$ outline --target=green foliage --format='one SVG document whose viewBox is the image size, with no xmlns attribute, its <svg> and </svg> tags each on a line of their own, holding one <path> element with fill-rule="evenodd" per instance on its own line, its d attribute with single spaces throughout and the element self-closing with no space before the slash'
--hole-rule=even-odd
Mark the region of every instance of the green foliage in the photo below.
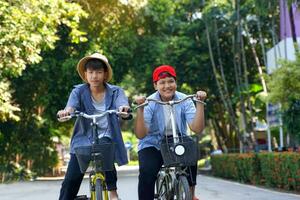
<svg viewBox="0 0 300 200">
<path fill-rule="evenodd" d="M 13 103 L 12 98 L 12 91 L 10 88 L 10 83 L 7 79 L 3 79 L 0 83 L 0 122 L 1 124 L 1 121 L 7 121 L 8 119 L 19 120 L 19 117 L 14 113 L 21 110 Z"/>
<path fill-rule="evenodd" d="M 175 9 L 175 3 L 171 0 L 149 0 L 147 5 L 144 10 L 144 14 L 145 20 L 147 23 L 147 25 L 152 34 L 157 35 L 161 34 L 162 28 L 163 30 L 165 26 L 170 23 L 170 19 L 174 13 Z"/>
<path fill-rule="evenodd" d="M 134 133 L 126 131 L 124 131 L 122 132 L 123 138 L 123 140 L 126 144 L 126 142 L 130 142 L 132 144 L 132 148 L 130 150 L 130 160 L 133 161 L 137 161 L 138 159 L 137 149 L 138 141 Z"/>
<path fill-rule="evenodd" d="M 281 63 L 281 67 L 276 70 L 270 75 L 269 80 L 268 86 L 270 90 L 269 99 L 271 102 L 276 103 L 281 103 L 283 109 L 286 110 L 292 106 L 294 102 L 292 101 L 300 99 L 300 67 L 299 69 L 300 61 L 300 54 L 298 54 L 297 57 L 296 61 L 282 61 Z"/>
<path fill-rule="evenodd" d="M 84 13 L 77 4 L 67 3 L 62 0 L 48 0 L 36 1 L 32 0 L 24 1 L 15 1 L 12 3 L 0 0 L 1 13 L 1 42 L 0 40 L 1 48 L 1 59 L 2 61 L 0 65 L 1 72 L 0 77 L 7 76 L 7 75 L 16 76 L 20 75 L 25 68 L 27 64 L 37 63 L 42 59 L 40 55 L 41 50 L 48 48 L 54 48 L 54 43 L 59 39 L 56 34 L 58 25 L 64 24 L 73 29 L 77 29 L 80 17 L 84 16 Z M 83 36 L 83 33 L 74 31 L 73 33 L 71 30 L 70 35 L 74 38 Z"/>
<path fill-rule="evenodd" d="M 292 146 L 296 146 L 300 144 L 300 101 L 298 100 L 299 101 L 294 101 L 292 105 L 287 111 L 283 112 L 283 116 L 284 126 L 288 132 L 289 132 L 292 137 L 290 145 Z"/>
<path fill-rule="evenodd" d="M 27 174 L 26 177 L 30 178 L 34 175 L 41 175 L 52 171 L 52 167 L 56 165 L 58 159 L 55 146 L 51 139 L 51 135 L 49 132 L 49 126 L 46 121 L 37 116 L 31 116 L 29 112 L 29 116 L 21 116 L 22 125 L 21 123 L 9 121 L 2 124 L 0 128 L 0 148 L 5 150 L 0 152 L 0 172 L 1 179 L 5 181 L 16 180 Z M 30 119 L 30 121 L 26 121 L 25 119 Z M 31 164 L 27 165 L 29 161 Z"/>
<path fill-rule="evenodd" d="M 255 162 L 254 155 L 250 154 L 226 154 L 222 155 L 216 155 L 212 156 L 211 160 L 213 173 L 214 175 L 230 179 L 238 180 L 242 182 L 249 183 L 249 182 L 254 183 L 256 182 L 257 176 L 255 169 L 256 166 L 254 164 Z"/>
<path fill-rule="evenodd" d="M 282 188 L 288 190 L 300 190 L 300 159 L 299 154 L 291 153 L 281 153 L 279 154 L 260 154 L 259 157 L 261 165 L 261 170 L 262 178 L 267 186 Z"/>
<path fill-rule="evenodd" d="M 268 98 L 272 103 L 279 103 L 282 105 L 284 125 L 288 131 L 294 138 L 293 142 L 295 146 L 300 143 L 300 108 L 299 104 L 300 96 L 300 67 L 299 69 L 300 61 L 300 54 L 298 53 L 296 57 L 296 61 L 281 61 L 281 67 L 275 70 L 269 77 L 269 82 L 268 84 L 270 91 Z"/>
<path fill-rule="evenodd" d="M 52 138 L 56 131 L 51 132 L 52 121 L 42 117 L 49 116 L 54 120 L 56 111 L 48 108 L 49 104 L 58 102 L 52 100 L 48 95 L 52 88 L 61 88 L 53 80 L 56 72 L 60 72 L 53 68 L 58 61 L 59 55 L 54 60 L 57 62 L 52 62 L 45 57 L 46 62 L 41 65 L 34 65 L 43 61 L 44 51 L 49 51 L 54 48 L 62 35 L 60 30 L 64 29 L 66 34 L 64 40 L 69 42 L 69 44 L 78 42 L 85 41 L 84 33 L 79 30 L 79 20 L 86 15 L 79 5 L 74 3 L 70 3 L 63 0 L 46 0 L 38 1 L 34 0 L 18 1 L 4 1 L 0 0 L 0 47 L 0 60 L 1 58 L 0 68 L 0 147 L 3 151 L 0 152 L 0 176 L 2 181 L 17 180 L 47 173 L 52 172 L 52 168 L 57 164 L 58 158 Z M 60 94 L 53 94 L 58 100 Z M 46 109 L 46 115 L 42 115 Z M 67 53 L 65 48 L 63 52 Z"/>
<path fill-rule="evenodd" d="M 63 24 L 71 28 L 70 35 L 73 41 L 84 40 L 84 33 L 78 30 L 79 19 L 85 15 L 78 5 L 73 3 L 68 3 L 63 0 L 44 0 L 6 1 L 0 0 L 0 17 L 1 21 L 0 30 L 0 58 L 2 62 L 0 64 L 0 85 L 9 84 L 8 78 L 20 76 L 26 67 L 26 65 L 38 63 L 42 60 L 41 51 L 50 48 L 54 49 L 54 43 L 60 38 L 56 35 L 58 26 Z M 0 93 L 0 105 L 4 107 L 0 114 L 0 119 L 3 121 L 10 117 L 16 118 L 13 112 L 17 109 L 17 105 L 13 104 L 10 95 L 11 91 L 9 90 L 4 93 Z"/>
<path fill-rule="evenodd" d="M 253 8 L 255 4 L 255 9 L 256 9 L 258 14 L 261 16 L 265 15 L 266 16 L 270 14 L 269 10 L 273 10 L 274 11 L 278 9 L 278 5 L 275 5 L 279 3 L 278 2 L 266 1 L 257 0 L 253 0 L 251 1 L 247 1 L 249 4 L 250 6 L 252 3 Z"/>
<path fill-rule="evenodd" d="M 2 182 L 8 183 L 9 182 L 18 181 L 22 181 L 29 180 L 33 178 L 34 178 L 35 174 L 30 170 L 24 166 L 12 161 L 10 162 L 5 164 L 0 167 L 0 172 L 2 172 L 2 175 L 0 176 L 2 180 Z"/>
</svg>

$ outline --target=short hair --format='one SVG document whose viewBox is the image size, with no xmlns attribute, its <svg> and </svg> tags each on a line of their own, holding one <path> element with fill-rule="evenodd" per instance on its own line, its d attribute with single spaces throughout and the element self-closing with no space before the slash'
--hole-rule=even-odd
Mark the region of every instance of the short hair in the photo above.
<svg viewBox="0 0 300 200">
<path fill-rule="evenodd" d="M 88 60 L 84 66 L 84 67 L 85 72 L 88 68 L 89 69 L 95 70 L 104 69 L 104 71 L 107 71 L 108 70 L 107 65 L 101 60 L 96 58 L 92 58 Z"/>
</svg>

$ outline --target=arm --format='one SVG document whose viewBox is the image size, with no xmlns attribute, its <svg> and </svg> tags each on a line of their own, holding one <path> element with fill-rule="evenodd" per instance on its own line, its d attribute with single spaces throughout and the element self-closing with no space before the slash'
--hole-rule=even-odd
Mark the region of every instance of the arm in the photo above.
<svg viewBox="0 0 300 200">
<path fill-rule="evenodd" d="M 200 103 L 197 102 L 196 105 L 196 111 L 195 116 L 192 122 L 189 126 L 192 131 L 198 134 L 200 134 L 203 130 L 205 126 L 204 109 L 204 105 Z"/>
<path fill-rule="evenodd" d="M 117 94 L 117 96 L 115 100 L 116 102 L 116 109 L 117 107 L 118 111 L 123 112 L 128 112 L 130 110 L 129 104 L 128 102 L 128 98 L 125 93 L 123 89 L 119 87 Z M 132 114 L 131 116 L 129 113 L 127 114 L 121 114 L 121 118 L 125 120 L 130 119 L 132 118 Z"/>
<path fill-rule="evenodd" d="M 202 132 L 205 127 L 205 122 L 204 109 L 204 105 L 202 103 L 198 102 L 196 104 L 196 111 L 195 116 L 191 124 L 189 124 L 190 129 L 194 132 L 198 134 L 200 134 Z M 202 91 L 198 91 L 196 94 L 196 98 L 199 100 L 204 101 L 207 95 L 206 92 Z"/>
<path fill-rule="evenodd" d="M 145 126 L 144 113 L 144 108 L 142 107 L 140 108 L 138 108 L 136 117 L 134 131 L 138 139 L 142 139 L 143 138 L 147 135 L 148 131 L 147 127 Z"/>
<path fill-rule="evenodd" d="M 136 115 L 134 131 L 138 139 L 142 139 L 143 138 L 147 135 L 148 131 L 148 129 L 145 124 L 144 113 L 144 107 L 141 107 L 137 109 L 137 115 Z M 135 102 L 139 105 L 145 102 L 146 98 L 141 96 L 135 98 Z"/>
<path fill-rule="evenodd" d="M 71 93 L 68 99 L 67 105 L 66 106 L 63 110 L 59 110 L 57 113 L 57 115 L 59 118 L 68 116 L 69 115 L 76 110 L 78 110 L 80 105 L 80 99 L 79 90 L 78 88 L 74 88 Z"/>
</svg>

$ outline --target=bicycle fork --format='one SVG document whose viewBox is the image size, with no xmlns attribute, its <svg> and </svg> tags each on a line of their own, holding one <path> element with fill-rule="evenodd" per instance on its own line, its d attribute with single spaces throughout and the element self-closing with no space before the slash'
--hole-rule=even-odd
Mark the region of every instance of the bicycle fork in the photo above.
<svg viewBox="0 0 300 200">
<path fill-rule="evenodd" d="M 89 177 L 90 183 L 90 188 L 91 196 L 90 200 L 97 200 L 96 193 L 97 181 L 100 181 L 102 187 L 101 188 L 102 192 L 103 200 L 109 200 L 108 194 L 108 190 L 107 190 L 105 182 L 105 178 L 103 174 L 101 173 L 97 173 L 93 172 L 95 173 L 90 173 Z"/>
</svg>

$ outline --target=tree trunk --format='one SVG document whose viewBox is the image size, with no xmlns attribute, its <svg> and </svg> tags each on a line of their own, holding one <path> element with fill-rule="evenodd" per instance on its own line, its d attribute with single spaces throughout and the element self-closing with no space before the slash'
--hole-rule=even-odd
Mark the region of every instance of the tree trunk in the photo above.
<svg viewBox="0 0 300 200">
<path fill-rule="evenodd" d="M 241 79 L 242 75 L 241 64 L 241 56 L 240 52 L 241 46 L 241 35 L 242 37 L 241 30 L 240 11 L 240 1 L 236 0 L 236 12 L 237 20 L 236 18 L 237 23 L 236 42 L 234 37 L 233 39 L 233 44 L 234 64 L 235 73 L 236 83 L 237 88 L 240 101 L 241 115 L 241 122 L 242 134 L 239 135 L 240 143 L 240 152 L 243 152 L 244 147 L 244 143 L 246 139 L 246 112 L 245 105 L 244 101 L 245 101 L 243 96 L 241 93 L 241 85 L 242 81 Z"/>
<path fill-rule="evenodd" d="M 212 49 L 210 37 L 208 28 L 208 24 L 206 19 L 204 19 L 205 25 L 205 30 L 208 46 L 210 58 L 214 75 L 216 82 L 220 95 L 221 99 L 226 111 L 229 113 L 231 117 L 229 117 L 230 123 L 234 128 L 235 132 L 239 132 L 237 125 L 236 127 L 235 115 L 230 110 L 230 106 L 226 100 L 223 90 L 221 85 L 220 76 L 217 70 L 214 58 L 212 51 Z"/>
</svg>

